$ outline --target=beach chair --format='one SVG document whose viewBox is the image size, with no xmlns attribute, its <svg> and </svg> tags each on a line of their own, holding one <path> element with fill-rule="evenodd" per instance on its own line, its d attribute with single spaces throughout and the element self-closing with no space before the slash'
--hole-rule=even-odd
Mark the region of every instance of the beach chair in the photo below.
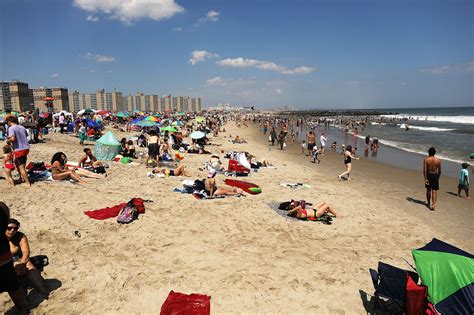
<svg viewBox="0 0 474 315">
<path fill-rule="evenodd" d="M 374 295 L 375 299 L 372 313 L 374 314 L 381 298 L 389 302 L 385 307 L 397 305 L 400 313 L 402 313 L 406 305 L 406 294 L 407 274 L 412 278 L 415 283 L 418 281 L 418 275 L 414 272 L 409 271 L 398 268 L 382 262 L 379 262 L 377 271 L 370 269 L 369 270 L 375 290 Z"/>
</svg>

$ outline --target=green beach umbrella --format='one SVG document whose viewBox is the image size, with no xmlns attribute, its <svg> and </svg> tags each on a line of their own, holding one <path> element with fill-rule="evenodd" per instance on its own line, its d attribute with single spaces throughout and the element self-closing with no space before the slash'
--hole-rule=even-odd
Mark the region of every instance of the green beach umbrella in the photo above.
<svg viewBox="0 0 474 315">
<path fill-rule="evenodd" d="M 147 120 L 142 120 L 138 122 L 135 125 L 142 127 L 153 127 L 158 125 L 158 123 L 153 121 Z"/>
<path fill-rule="evenodd" d="M 122 117 L 122 118 L 131 116 L 127 113 L 121 112 L 119 112 L 115 115 L 118 117 Z"/>
<path fill-rule="evenodd" d="M 173 127 L 167 126 L 165 127 L 160 127 L 160 131 L 162 132 L 166 131 L 171 132 L 177 132 L 177 130 Z"/>
<path fill-rule="evenodd" d="M 417 271 L 419 274 L 423 284 L 428 287 L 428 298 L 435 307 L 437 311 L 443 314 L 474 314 L 474 256 L 468 253 L 451 245 L 434 238 L 432 241 L 423 247 L 412 251 L 412 254 L 415 261 Z"/>
</svg>

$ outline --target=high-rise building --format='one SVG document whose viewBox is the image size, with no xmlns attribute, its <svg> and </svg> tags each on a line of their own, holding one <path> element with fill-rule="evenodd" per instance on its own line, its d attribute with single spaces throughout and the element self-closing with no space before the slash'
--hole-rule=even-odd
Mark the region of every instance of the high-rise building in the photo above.
<svg viewBox="0 0 474 315">
<path fill-rule="evenodd" d="M 197 97 L 199 98 L 193 98 L 194 102 L 193 111 L 196 112 L 200 112 L 202 110 L 201 103 L 201 98 Z"/>
<path fill-rule="evenodd" d="M 148 96 L 149 98 L 150 107 L 149 111 L 156 112 L 160 111 L 159 110 L 159 97 L 156 95 L 150 95 Z"/>
<path fill-rule="evenodd" d="M 31 92 L 28 86 L 28 83 L 17 81 L 0 81 L 0 87 L 1 91 L 0 96 L 0 110 L 4 110 L 9 109 L 15 111 L 21 112 L 28 111 L 32 109 L 31 102 Z"/>
<path fill-rule="evenodd" d="M 71 93 L 68 95 L 69 99 L 70 110 L 74 112 L 77 112 L 81 110 L 82 109 L 80 99 L 81 101 L 81 94 L 77 91 L 75 89 L 75 91 Z"/>
<path fill-rule="evenodd" d="M 33 99 L 35 108 L 38 108 L 40 112 L 47 112 L 51 110 L 57 112 L 64 110 L 69 111 L 69 101 L 68 90 L 65 88 L 55 87 L 57 88 L 40 87 L 32 90 Z M 52 101 L 45 101 L 45 98 L 52 98 Z M 51 108 L 47 107 L 50 103 Z"/>
<path fill-rule="evenodd" d="M 170 111 L 172 108 L 172 99 L 171 95 L 168 95 L 163 98 L 164 100 L 164 106 L 163 111 Z"/>
<path fill-rule="evenodd" d="M 124 105 L 122 93 L 114 91 L 115 92 L 108 93 L 111 95 L 112 105 L 112 109 L 109 110 L 116 112 L 125 110 L 124 109 Z"/>
</svg>

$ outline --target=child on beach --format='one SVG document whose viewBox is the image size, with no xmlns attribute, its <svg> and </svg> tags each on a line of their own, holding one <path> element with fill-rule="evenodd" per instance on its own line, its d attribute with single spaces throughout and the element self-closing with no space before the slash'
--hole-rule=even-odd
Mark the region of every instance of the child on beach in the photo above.
<svg viewBox="0 0 474 315">
<path fill-rule="evenodd" d="M 13 159 L 13 149 L 10 145 L 6 145 L 3 147 L 4 159 L 4 169 L 5 176 L 9 185 L 14 185 L 14 182 L 12 176 L 12 172 L 15 168 L 14 162 Z"/>
<path fill-rule="evenodd" d="M 301 146 L 303 155 L 305 153 L 306 147 L 306 142 L 307 141 L 303 140 Z"/>
<path fill-rule="evenodd" d="M 469 176 L 468 167 L 471 165 L 467 163 L 462 163 L 462 167 L 460 173 L 458 188 L 458 197 L 461 197 L 461 192 L 463 189 L 466 195 L 466 198 L 470 199 L 469 194 Z"/>
<path fill-rule="evenodd" d="M 315 163 L 316 163 L 316 160 L 319 165 L 321 161 L 320 160 L 318 157 L 319 155 L 322 151 L 322 149 L 318 149 L 318 147 L 316 146 L 314 146 L 312 152 L 312 162 Z"/>
</svg>

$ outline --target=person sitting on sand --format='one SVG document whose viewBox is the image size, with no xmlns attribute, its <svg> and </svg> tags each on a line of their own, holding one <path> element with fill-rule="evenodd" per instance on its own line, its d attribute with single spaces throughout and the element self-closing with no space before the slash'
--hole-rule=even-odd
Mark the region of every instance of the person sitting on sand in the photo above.
<svg viewBox="0 0 474 315">
<path fill-rule="evenodd" d="M 238 135 L 237 135 L 232 142 L 235 144 L 236 143 L 240 144 L 243 143 L 247 143 L 247 141 L 246 141 Z"/>
<path fill-rule="evenodd" d="M 212 155 L 210 159 L 210 166 L 213 170 L 218 171 L 225 171 L 226 169 L 225 167 L 221 161 L 218 155 Z"/>
<path fill-rule="evenodd" d="M 90 148 L 86 148 L 83 150 L 85 154 L 82 156 L 78 163 L 80 168 L 92 168 L 94 169 L 98 167 L 103 167 L 103 164 L 99 161 L 97 159 L 93 154 L 92 150 Z"/>
<path fill-rule="evenodd" d="M 288 215 L 299 219 L 316 218 L 321 217 L 324 213 L 328 212 L 332 214 L 337 218 L 341 216 L 337 214 L 335 209 L 325 202 L 320 202 L 311 207 L 307 205 L 299 205 L 292 209 L 288 211 Z"/>
<path fill-rule="evenodd" d="M 167 143 L 166 143 L 162 145 L 159 150 L 160 154 L 160 160 L 165 161 L 172 161 L 172 153 L 170 147 Z"/>
<path fill-rule="evenodd" d="M 205 191 L 208 196 L 208 198 L 212 198 L 216 196 L 222 196 L 220 195 L 231 196 L 239 196 L 243 194 L 243 190 L 236 188 L 231 189 L 231 190 L 223 188 L 218 188 L 216 184 L 215 179 L 216 172 L 211 170 L 208 174 L 208 177 L 204 180 L 205 190 Z"/>
<path fill-rule="evenodd" d="M 128 140 L 126 145 L 127 149 L 127 157 L 136 158 L 136 150 L 134 145 L 133 140 Z"/>
<path fill-rule="evenodd" d="M 10 217 L 5 234 L 10 246 L 10 251 L 13 257 L 15 271 L 20 279 L 25 276 L 38 291 L 42 295 L 47 298 L 49 294 L 49 290 L 46 287 L 44 281 L 39 272 L 29 259 L 30 257 L 30 247 L 26 235 L 18 231 L 20 226 L 20 222 Z"/>
<path fill-rule="evenodd" d="M 184 175 L 182 176 L 190 177 L 191 176 L 189 172 L 186 170 L 185 165 L 181 164 L 174 169 L 175 170 L 171 169 L 163 168 L 164 169 L 157 168 L 153 169 L 152 172 L 154 174 L 162 174 L 166 176 L 179 176 Z"/>
<path fill-rule="evenodd" d="M 66 155 L 62 152 L 58 152 L 53 155 L 51 162 L 51 166 L 52 178 L 55 180 L 64 180 L 71 179 L 79 183 L 83 184 L 87 183 L 80 177 L 82 176 L 90 178 L 94 178 L 98 179 L 103 177 L 99 175 L 84 169 L 76 169 L 70 170 L 66 164 L 67 163 L 67 159 Z"/>
<path fill-rule="evenodd" d="M 122 138 L 120 142 L 120 145 L 119 154 L 123 156 L 127 156 L 128 152 L 127 145 L 127 140 L 126 138 Z"/>
</svg>

